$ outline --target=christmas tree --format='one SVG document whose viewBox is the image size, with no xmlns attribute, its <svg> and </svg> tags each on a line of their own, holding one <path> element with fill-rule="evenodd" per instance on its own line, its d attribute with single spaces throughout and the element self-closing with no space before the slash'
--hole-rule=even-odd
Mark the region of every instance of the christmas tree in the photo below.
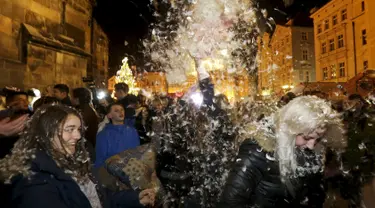
<svg viewBox="0 0 375 208">
<path fill-rule="evenodd" d="M 135 86 L 137 85 L 131 69 L 130 68 L 128 64 L 128 59 L 126 56 L 122 61 L 123 64 L 120 70 L 118 70 L 116 76 L 115 81 L 116 85 L 118 83 L 126 83 L 129 87 L 129 94 L 132 94 L 137 95 L 139 89 Z"/>
</svg>

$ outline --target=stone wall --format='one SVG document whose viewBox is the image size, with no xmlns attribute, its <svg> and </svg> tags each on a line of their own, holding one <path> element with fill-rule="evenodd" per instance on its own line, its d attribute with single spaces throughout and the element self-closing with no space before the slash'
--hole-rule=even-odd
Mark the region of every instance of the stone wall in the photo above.
<svg viewBox="0 0 375 208">
<path fill-rule="evenodd" d="M 100 26 L 95 20 L 94 22 L 94 26 L 93 49 L 95 53 L 93 57 L 93 75 L 96 79 L 96 85 L 105 88 L 107 88 L 106 83 L 107 83 L 108 75 L 108 64 L 109 44 L 107 36 L 103 30 Z"/>
<path fill-rule="evenodd" d="M 27 65 L 25 75 L 25 85 L 39 88 L 43 88 L 47 85 L 58 83 L 64 83 L 73 88 L 82 86 L 82 77 L 86 76 L 87 59 L 76 55 L 71 53 L 67 53 L 55 51 L 39 46 L 32 45 L 28 45 L 28 50 Z"/>
<path fill-rule="evenodd" d="M 92 41 L 92 16 L 93 0 L 0 0 L 0 71 L 2 76 L 0 76 L 0 87 L 9 86 L 14 86 L 24 89 L 33 87 L 42 88 L 50 84 L 63 83 L 67 84 L 71 87 L 77 87 L 86 85 L 82 82 L 82 77 L 87 77 L 87 71 L 97 70 L 92 68 L 91 60 L 93 60 L 90 55 L 104 57 L 103 59 L 108 60 L 108 39 L 102 30 L 100 36 L 105 39 L 107 50 L 93 51 L 96 47 L 91 47 L 91 42 L 96 43 L 96 41 Z M 108 63 L 100 69 L 107 71 Z"/>
</svg>

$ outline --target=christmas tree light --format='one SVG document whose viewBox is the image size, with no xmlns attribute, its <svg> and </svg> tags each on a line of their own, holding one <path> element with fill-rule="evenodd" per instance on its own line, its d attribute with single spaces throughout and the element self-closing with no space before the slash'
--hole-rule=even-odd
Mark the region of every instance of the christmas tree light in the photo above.
<svg viewBox="0 0 375 208">
<path fill-rule="evenodd" d="M 129 89 L 129 94 L 132 94 L 137 95 L 139 90 L 136 86 L 137 84 L 134 76 L 133 75 L 132 71 L 129 66 L 128 63 L 128 59 L 126 56 L 122 61 L 123 65 L 122 65 L 120 70 L 117 71 L 115 81 L 116 85 L 118 83 L 125 83 L 128 85 Z"/>
</svg>

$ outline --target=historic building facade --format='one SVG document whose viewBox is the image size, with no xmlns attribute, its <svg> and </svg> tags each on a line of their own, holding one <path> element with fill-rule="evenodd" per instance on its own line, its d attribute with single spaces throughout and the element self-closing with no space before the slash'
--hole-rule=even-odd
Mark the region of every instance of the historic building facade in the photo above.
<svg viewBox="0 0 375 208">
<path fill-rule="evenodd" d="M 301 14 L 290 20 L 284 25 L 277 25 L 273 33 L 274 34 L 264 33 L 258 40 L 258 92 L 266 96 L 266 95 L 282 93 L 291 89 L 300 83 L 315 82 L 315 62 L 314 39 L 314 34 L 312 24 L 306 16 Z"/>
<path fill-rule="evenodd" d="M 315 10 L 311 16 L 314 21 L 315 33 L 314 33 L 316 53 L 316 67 L 317 65 L 316 76 L 318 81 L 327 82 L 346 82 L 357 75 L 371 68 L 375 68 L 375 25 L 371 23 L 373 16 L 372 9 L 375 9 L 375 1 L 371 0 L 332 0 L 321 8 Z"/>
<path fill-rule="evenodd" d="M 190 74 L 186 76 L 186 81 L 182 83 L 169 84 L 167 80 L 165 72 L 144 72 L 142 73 L 133 73 L 136 78 L 137 88 L 146 90 L 146 92 L 166 95 L 166 94 L 179 96 L 187 92 L 193 85 L 197 84 L 198 80 L 196 75 Z M 215 71 L 210 71 L 209 73 L 212 80 L 215 86 L 215 94 L 223 94 L 227 96 L 229 100 L 234 102 L 249 96 L 252 89 L 252 82 L 247 74 L 246 70 L 236 72 L 230 74 L 224 71 L 217 70 Z M 113 93 L 115 82 L 115 75 L 108 80 L 108 91 Z"/>
<path fill-rule="evenodd" d="M 146 72 L 138 74 L 137 79 L 137 87 L 138 87 L 147 91 L 147 92 L 161 94 L 167 94 L 168 92 L 168 86 L 165 74 L 164 72 Z"/>
<path fill-rule="evenodd" d="M 165 74 L 164 72 L 149 72 L 137 73 L 136 70 L 133 70 L 133 74 L 136 80 L 137 88 L 145 90 L 149 93 L 163 94 L 167 94 L 168 92 L 168 86 Z M 114 87 L 116 83 L 116 76 L 112 76 L 108 81 L 108 89 L 109 93 L 114 91 Z M 134 67 L 135 68 L 133 65 L 132 68 Z"/>
<path fill-rule="evenodd" d="M 94 0 L 0 0 L 0 69 L 1 73 L 0 80 L 0 87 L 9 86 L 14 86 L 20 88 L 42 88 L 48 85 L 58 83 L 64 83 L 68 85 L 72 88 L 77 87 L 84 86 L 83 78 L 94 79 L 96 84 L 100 85 L 107 80 L 108 63 L 108 39 L 104 32 L 92 17 L 92 11 L 95 4 Z"/>
</svg>

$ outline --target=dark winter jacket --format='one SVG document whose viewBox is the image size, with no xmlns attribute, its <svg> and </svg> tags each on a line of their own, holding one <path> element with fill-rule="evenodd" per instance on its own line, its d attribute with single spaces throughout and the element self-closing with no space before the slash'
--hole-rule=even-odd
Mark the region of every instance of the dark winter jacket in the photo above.
<svg viewBox="0 0 375 208">
<path fill-rule="evenodd" d="M 36 159 L 32 162 L 31 169 L 34 173 L 29 179 L 19 176 L 15 177 L 12 181 L 13 190 L 12 193 L 12 207 L 25 208 L 91 208 L 91 205 L 88 199 L 74 180 L 61 169 L 57 166 L 53 159 L 44 152 L 38 152 L 36 155 Z M 144 207 L 139 204 L 138 193 L 132 191 L 113 193 L 105 193 L 103 189 L 99 186 L 97 186 L 99 196 L 102 196 L 103 202 L 103 208 L 109 207 L 112 208 L 130 207 L 137 208 Z"/>
<path fill-rule="evenodd" d="M 259 141 L 248 139 L 243 142 L 240 148 L 236 162 L 230 174 L 223 192 L 221 201 L 218 207 L 223 208 L 242 208 L 255 206 L 260 208 L 277 207 L 322 207 L 325 198 L 322 183 L 322 174 L 313 174 L 303 177 L 295 179 L 290 179 L 288 183 L 283 183 L 280 178 L 279 165 L 273 155 L 274 143 L 266 140 Z"/>
<path fill-rule="evenodd" d="M 362 176 L 361 180 L 365 183 L 372 179 L 374 169 L 375 155 L 375 142 L 374 138 L 375 134 L 375 122 L 373 119 L 373 115 L 369 114 L 369 119 L 364 115 L 359 118 L 349 117 L 347 127 L 348 125 L 348 146 L 342 157 L 343 161 L 344 167 L 348 170 L 360 173 Z"/>
<path fill-rule="evenodd" d="M 96 135 L 98 130 L 99 118 L 94 108 L 87 104 L 88 105 L 81 106 L 80 108 L 84 121 L 85 125 L 87 128 L 85 132 L 85 137 L 92 145 L 95 149 L 96 143 Z"/>
<path fill-rule="evenodd" d="M 136 112 L 135 108 L 137 101 L 137 97 L 134 95 L 130 94 L 120 100 L 119 101 L 123 107 L 125 111 L 125 118 L 126 124 L 133 126 L 135 125 L 135 118 Z"/>
<path fill-rule="evenodd" d="M 97 135 L 96 157 L 95 166 L 100 168 L 105 162 L 110 157 L 126 150 L 134 148 L 140 145 L 140 140 L 136 129 L 130 126 L 124 125 L 120 125 L 106 124 L 105 128 Z"/>
<path fill-rule="evenodd" d="M 65 98 L 61 100 L 61 103 L 68 106 L 72 106 L 71 100 L 69 96 L 65 97 Z"/>
</svg>

